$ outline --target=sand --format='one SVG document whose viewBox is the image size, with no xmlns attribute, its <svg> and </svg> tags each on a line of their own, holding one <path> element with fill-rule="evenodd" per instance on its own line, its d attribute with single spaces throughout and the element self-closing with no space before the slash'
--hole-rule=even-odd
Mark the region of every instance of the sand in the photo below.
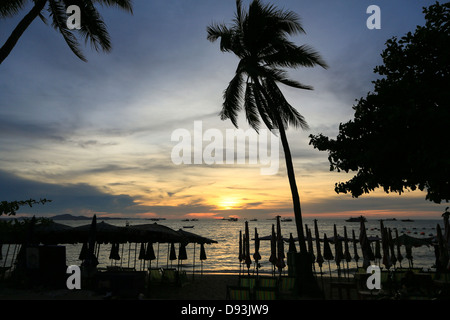
<svg viewBox="0 0 450 320">
<path fill-rule="evenodd" d="M 188 281 L 181 286 L 168 284 L 156 284 L 149 286 L 149 289 L 139 295 L 133 296 L 115 296 L 105 292 L 98 292 L 84 289 L 78 290 L 61 289 L 51 290 L 43 288 L 25 289 L 17 289 L 0 283 L 0 300 L 96 300 L 119 299 L 169 300 L 226 300 L 227 286 L 236 286 L 238 283 L 239 275 L 217 274 L 196 274 L 193 279 L 192 275 L 188 275 Z M 331 295 L 329 278 L 324 277 L 324 285 L 325 299 L 339 299 L 338 290 L 333 290 L 333 295 Z M 294 299 L 310 299 L 307 297 L 300 297 L 296 295 L 284 295 L 283 299 L 291 300 Z M 356 289 L 352 288 L 350 295 L 350 299 L 358 299 Z M 347 292 L 343 290 L 341 298 L 348 299 Z M 321 282 L 319 277 L 319 286 L 322 286 Z"/>
</svg>

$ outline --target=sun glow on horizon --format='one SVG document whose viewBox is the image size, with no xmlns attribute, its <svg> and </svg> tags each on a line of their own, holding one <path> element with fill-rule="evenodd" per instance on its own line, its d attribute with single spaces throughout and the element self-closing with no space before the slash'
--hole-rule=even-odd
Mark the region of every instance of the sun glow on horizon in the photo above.
<svg viewBox="0 0 450 320">
<path fill-rule="evenodd" d="M 238 199 L 231 197 L 228 197 L 220 199 L 217 205 L 219 210 L 228 210 L 237 209 L 241 207 L 241 201 Z"/>
</svg>

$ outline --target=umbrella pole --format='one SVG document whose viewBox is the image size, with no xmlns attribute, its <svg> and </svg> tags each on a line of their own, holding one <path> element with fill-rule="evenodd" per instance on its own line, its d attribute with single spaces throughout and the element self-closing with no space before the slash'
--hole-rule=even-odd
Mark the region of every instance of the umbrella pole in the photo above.
<svg viewBox="0 0 450 320">
<path fill-rule="evenodd" d="M 123 255 L 124 247 L 124 243 L 122 243 L 122 252 L 120 262 L 120 267 L 122 268 Z"/>
<path fill-rule="evenodd" d="M 136 271 L 136 265 L 137 251 L 137 243 L 136 241 L 135 246 L 134 253 L 135 251 L 134 258 L 134 268 Z"/>
<path fill-rule="evenodd" d="M 156 269 L 158 269 L 159 263 L 160 246 L 160 245 L 159 241 L 158 243 L 157 250 L 157 258 Z"/>
<path fill-rule="evenodd" d="M 8 257 L 10 246 L 10 244 L 8 244 L 7 250 L 5 258 L 3 267 L 6 267 L 6 262 Z"/>
<path fill-rule="evenodd" d="M 324 292 L 324 284 L 323 275 L 322 268 L 320 265 L 320 272 L 321 280 L 322 288 L 322 292 Z"/>
<path fill-rule="evenodd" d="M 193 250 L 193 263 L 192 274 L 192 278 L 194 281 L 195 266 L 195 242 L 192 244 L 194 245 Z"/>
<path fill-rule="evenodd" d="M 128 260 L 127 265 L 129 269 L 130 266 L 130 262 L 131 248 L 131 242 L 129 242 L 128 255 Z"/>
<path fill-rule="evenodd" d="M 169 266 L 169 258 L 170 248 L 170 244 L 168 243 L 167 255 L 166 260 L 166 267 L 168 270 Z"/>
<path fill-rule="evenodd" d="M 21 245 L 15 244 L 14 247 L 13 253 L 11 259 L 11 264 L 10 266 L 12 267 L 14 263 L 15 260 L 17 260 L 17 256 L 21 249 L 22 249 Z M 18 246 L 20 248 L 17 250 Z M 16 253 L 17 252 L 17 255 Z"/>
</svg>

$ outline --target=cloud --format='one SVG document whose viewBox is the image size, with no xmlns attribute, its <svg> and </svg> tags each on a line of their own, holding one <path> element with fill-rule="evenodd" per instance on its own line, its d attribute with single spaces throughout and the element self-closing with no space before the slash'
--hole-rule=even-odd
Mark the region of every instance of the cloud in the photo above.
<svg viewBox="0 0 450 320">
<path fill-rule="evenodd" d="M 19 213 L 53 214 L 68 213 L 81 214 L 85 212 L 118 213 L 134 213 L 144 211 L 138 205 L 135 199 L 125 194 L 117 195 L 108 194 L 103 192 L 98 188 L 85 183 L 71 184 L 64 184 L 62 185 L 35 181 L 19 177 L 0 170 L 0 192 L 2 199 L 8 201 L 46 198 L 53 201 L 43 206 L 39 206 L 31 208 L 22 207 Z"/>
</svg>

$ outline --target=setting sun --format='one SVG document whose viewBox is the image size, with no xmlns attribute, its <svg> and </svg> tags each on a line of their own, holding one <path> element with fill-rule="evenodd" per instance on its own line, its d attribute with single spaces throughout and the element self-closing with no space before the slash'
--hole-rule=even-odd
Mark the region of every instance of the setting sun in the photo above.
<svg viewBox="0 0 450 320">
<path fill-rule="evenodd" d="M 219 209 L 222 210 L 226 210 L 237 209 L 239 206 L 240 201 L 238 199 L 234 198 L 222 198 L 218 204 Z"/>
</svg>

